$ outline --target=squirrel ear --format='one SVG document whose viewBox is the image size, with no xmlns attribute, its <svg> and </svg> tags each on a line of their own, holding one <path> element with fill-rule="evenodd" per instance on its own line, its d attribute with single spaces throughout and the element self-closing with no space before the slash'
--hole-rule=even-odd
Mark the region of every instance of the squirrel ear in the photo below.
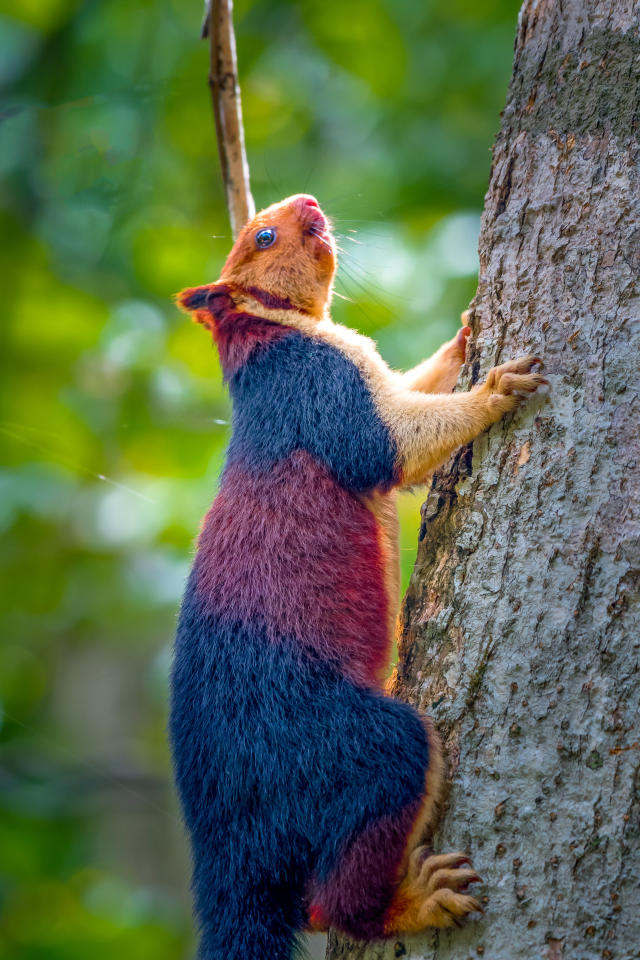
<svg viewBox="0 0 640 960">
<path fill-rule="evenodd" d="M 216 325 L 216 298 L 222 294 L 226 295 L 226 287 L 217 283 L 212 283 L 206 285 L 185 289 L 176 295 L 176 302 L 180 309 L 193 315 L 193 320 L 203 325 L 214 332 Z"/>
<path fill-rule="evenodd" d="M 210 293 L 216 286 L 216 284 L 209 284 L 197 287 L 187 288 L 179 292 L 176 296 L 176 302 L 179 307 L 186 312 L 196 312 L 207 308 L 207 300 Z"/>
</svg>

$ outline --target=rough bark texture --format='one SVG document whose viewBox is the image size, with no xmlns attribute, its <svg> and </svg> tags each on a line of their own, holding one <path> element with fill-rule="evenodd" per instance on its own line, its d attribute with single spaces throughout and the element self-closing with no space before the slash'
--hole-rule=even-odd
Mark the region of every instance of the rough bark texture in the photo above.
<svg viewBox="0 0 640 960">
<path fill-rule="evenodd" d="M 528 351 L 542 354 L 553 389 L 464 450 L 437 476 L 424 507 L 417 562 L 402 611 L 397 693 L 432 715 L 444 737 L 449 763 L 448 807 L 433 843 L 438 850 L 469 849 L 485 882 L 486 914 L 462 930 L 407 938 L 368 950 L 331 935 L 330 958 L 491 958 L 495 960 L 587 960 L 640 958 L 640 612 L 640 321 L 640 178 L 639 167 L 640 49 L 638 4 L 625 0 L 531 0 L 522 7 L 516 41 L 514 72 L 494 157 L 480 240 L 480 274 L 473 326 L 474 338 L 464 389 L 497 362 Z"/>
</svg>

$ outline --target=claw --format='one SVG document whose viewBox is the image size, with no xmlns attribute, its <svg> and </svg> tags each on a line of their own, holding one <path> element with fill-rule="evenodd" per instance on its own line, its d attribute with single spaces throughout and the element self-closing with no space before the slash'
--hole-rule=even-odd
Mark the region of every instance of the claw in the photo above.
<svg viewBox="0 0 640 960">
<path fill-rule="evenodd" d="M 478 875 L 474 875 L 474 876 L 470 878 L 462 885 L 458 888 L 459 892 L 467 892 L 469 887 L 473 883 L 484 883 L 483 879 Z"/>
</svg>

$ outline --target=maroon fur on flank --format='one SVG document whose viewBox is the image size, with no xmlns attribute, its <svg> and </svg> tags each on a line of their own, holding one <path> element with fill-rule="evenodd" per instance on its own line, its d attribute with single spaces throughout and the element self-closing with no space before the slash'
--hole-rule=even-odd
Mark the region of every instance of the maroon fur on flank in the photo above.
<svg viewBox="0 0 640 960">
<path fill-rule="evenodd" d="M 204 521 L 196 563 L 197 590 L 213 614 L 265 628 L 269 637 L 296 637 L 305 648 L 339 664 L 341 669 L 356 682 L 372 686 L 379 683 L 389 655 L 387 600 L 377 520 L 356 496 L 337 484 L 328 470 L 301 449 L 263 473 L 251 472 L 232 462 L 226 469 L 220 492 Z"/>
<path fill-rule="evenodd" d="M 405 851 L 407 840 L 421 805 L 421 800 L 394 815 L 383 817 L 368 825 L 350 843 L 339 859 L 334 870 L 325 883 L 311 886 L 309 914 L 313 926 L 322 929 L 329 924 L 353 937 L 370 941 L 384 938 L 386 914 L 397 886 L 399 871 Z"/>
</svg>

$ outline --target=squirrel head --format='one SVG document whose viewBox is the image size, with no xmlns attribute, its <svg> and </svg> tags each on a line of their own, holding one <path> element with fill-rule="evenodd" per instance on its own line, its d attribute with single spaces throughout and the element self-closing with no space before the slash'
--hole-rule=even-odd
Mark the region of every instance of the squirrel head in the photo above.
<svg viewBox="0 0 640 960">
<path fill-rule="evenodd" d="M 247 294 L 267 307 L 295 309 L 321 320 L 330 300 L 336 267 L 336 250 L 329 223 L 314 197 L 304 194 L 297 194 L 258 212 L 242 229 L 225 263 L 218 281 L 214 284 L 182 291 L 176 299 L 181 307 L 196 314 L 196 319 L 206 322 L 199 314 L 218 287 L 238 295 Z"/>
</svg>

